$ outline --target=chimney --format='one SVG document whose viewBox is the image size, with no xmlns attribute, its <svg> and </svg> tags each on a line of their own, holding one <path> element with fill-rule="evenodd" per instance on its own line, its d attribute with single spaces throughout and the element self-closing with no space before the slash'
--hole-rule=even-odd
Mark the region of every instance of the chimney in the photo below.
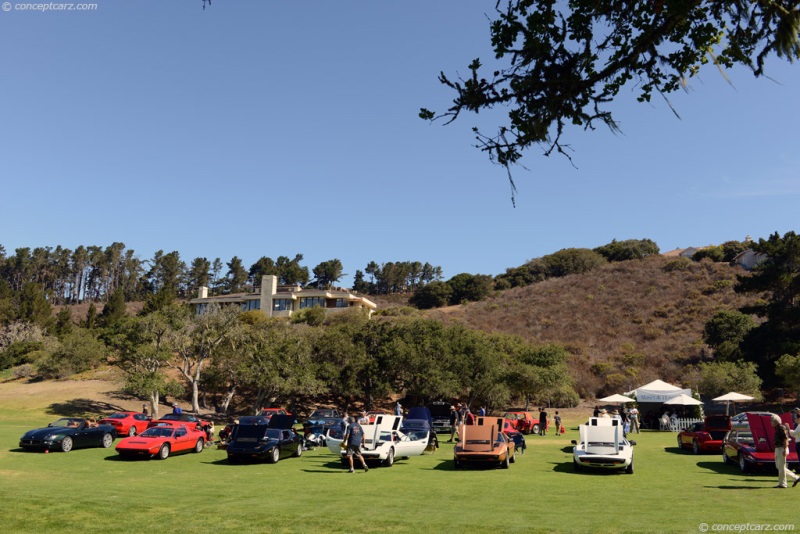
<svg viewBox="0 0 800 534">
<path fill-rule="evenodd" d="M 202 286 L 200 286 L 198 292 L 198 298 L 202 298 L 203 299 L 208 298 L 208 287 Z"/>
</svg>

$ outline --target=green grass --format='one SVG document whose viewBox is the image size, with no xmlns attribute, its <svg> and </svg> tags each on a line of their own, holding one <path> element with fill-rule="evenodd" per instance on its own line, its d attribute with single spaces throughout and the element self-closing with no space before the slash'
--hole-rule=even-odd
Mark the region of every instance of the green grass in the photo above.
<svg viewBox="0 0 800 534">
<path fill-rule="evenodd" d="M 735 467 L 722 465 L 720 454 L 698 456 L 675 449 L 675 433 L 647 431 L 636 437 L 635 474 L 577 474 L 572 471 L 570 439 L 576 436 L 575 421 L 567 436 L 528 437 L 528 451 L 508 470 L 480 469 L 452 470 L 452 445 L 444 443 L 437 453 L 398 461 L 394 467 L 349 474 L 325 448 L 307 452 L 300 458 L 281 460 L 278 464 L 228 465 L 223 451 L 208 448 L 200 454 L 184 454 L 161 461 L 121 461 L 112 449 L 83 449 L 65 453 L 27 453 L 16 450 L 21 433 L 55 418 L 43 414 L 6 412 L 0 419 L 0 521 L 6 532 L 159 532 L 185 530 L 196 532 L 341 531 L 420 532 L 519 532 L 542 531 L 583 532 L 698 532 L 699 523 L 799 523 L 794 512 L 800 489 L 774 490 L 777 474 L 741 475 Z"/>
</svg>

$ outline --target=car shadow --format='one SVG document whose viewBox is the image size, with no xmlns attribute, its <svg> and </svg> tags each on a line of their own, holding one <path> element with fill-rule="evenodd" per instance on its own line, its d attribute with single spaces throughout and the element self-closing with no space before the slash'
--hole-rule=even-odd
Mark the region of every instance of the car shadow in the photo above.
<svg viewBox="0 0 800 534">
<path fill-rule="evenodd" d="M 115 455 L 110 455 L 104 458 L 104 461 L 117 462 L 129 462 L 146 461 L 152 459 L 146 456 L 138 457 L 124 457 L 118 454 L 113 454 Z"/>
<path fill-rule="evenodd" d="M 561 449 L 562 452 L 570 455 L 573 453 L 574 445 L 568 445 L 570 446 L 566 446 Z"/>
<path fill-rule="evenodd" d="M 568 473 L 581 475 L 610 476 L 615 476 L 621 474 L 625 474 L 625 469 L 595 469 L 589 468 L 578 471 L 575 470 L 572 460 L 568 462 L 552 463 L 553 467 L 553 472 L 564 473 Z"/>
<path fill-rule="evenodd" d="M 670 447 L 666 447 L 665 446 L 664 451 L 671 454 L 678 454 L 680 455 L 693 454 L 692 450 L 680 448 L 676 446 L 672 446 Z"/>
<path fill-rule="evenodd" d="M 698 467 L 712 471 L 719 474 L 724 474 L 728 475 L 733 474 L 738 474 L 744 476 L 755 476 L 760 477 L 751 481 L 763 480 L 766 477 L 773 477 L 777 476 L 777 471 L 768 469 L 748 471 L 749 473 L 743 474 L 737 465 L 727 465 L 721 461 L 717 462 L 707 461 L 701 461 L 697 463 Z"/>
<path fill-rule="evenodd" d="M 100 402 L 88 399 L 79 398 L 60 403 L 54 403 L 49 405 L 45 411 L 49 414 L 65 417 L 92 417 L 98 414 L 119 411 L 123 411 L 123 408 L 115 404 Z"/>
</svg>

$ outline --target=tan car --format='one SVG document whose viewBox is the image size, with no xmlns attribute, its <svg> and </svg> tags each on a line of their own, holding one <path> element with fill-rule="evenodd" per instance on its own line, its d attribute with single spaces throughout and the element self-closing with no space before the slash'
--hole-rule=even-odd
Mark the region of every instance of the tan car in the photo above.
<svg viewBox="0 0 800 534">
<path fill-rule="evenodd" d="M 476 418 L 474 424 L 470 425 L 463 424 L 459 425 L 458 432 L 460 439 L 454 448 L 454 467 L 459 468 L 466 464 L 492 464 L 507 469 L 511 463 L 515 463 L 515 445 L 503 431 L 503 418 L 485 416 Z"/>
</svg>

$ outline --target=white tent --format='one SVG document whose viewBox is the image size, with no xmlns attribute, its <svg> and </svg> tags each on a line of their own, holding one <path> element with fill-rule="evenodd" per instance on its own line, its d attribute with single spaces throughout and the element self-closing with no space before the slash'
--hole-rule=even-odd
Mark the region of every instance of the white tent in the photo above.
<svg viewBox="0 0 800 534">
<path fill-rule="evenodd" d="M 691 389 L 683 389 L 660 380 L 656 380 L 629 392 L 625 392 L 625 395 L 634 395 L 639 403 L 645 402 L 654 403 L 663 403 L 682 394 L 691 396 Z"/>
<path fill-rule="evenodd" d="M 666 405 L 681 405 L 685 406 L 698 405 L 702 405 L 702 402 L 688 395 L 684 394 L 681 394 L 663 403 Z"/>
<path fill-rule="evenodd" d="M 754 400 L 754 397 L 734 392 L 730 392 L 726 394 L 715 398 L 711 401 L 722 402 L 726 402 L 726 415 L 730 414 L 729 413 L 730 405 L 735 402 L 750 401 Z"/>
<path fill-rule="evenodd" d="M 599 399 L 597 401 L 608 403 L 620 403 L 635 402 L 635 399 L 619 394 L 615 394 L 610 396 Z"/>
</svg>

